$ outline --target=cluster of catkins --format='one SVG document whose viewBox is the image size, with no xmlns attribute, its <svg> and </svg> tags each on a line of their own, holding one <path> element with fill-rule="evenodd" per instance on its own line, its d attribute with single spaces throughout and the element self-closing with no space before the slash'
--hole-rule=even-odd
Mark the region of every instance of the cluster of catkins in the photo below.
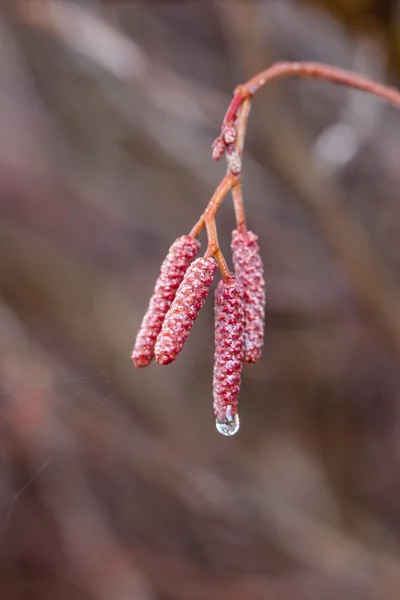
<svg viewBox="0 0 400 600">
<path fill-rule="evenodd" d="M 263 267 L 256 235 L 252 232 L 234 230 L 232 236 L 232 246 L 234 273 L 218 282 L 215 293 L 215 359 L 213 382 L 214 410 L 217 430 L 224 435 L 232 435 L 239 430 L 238 399 L 243 364 L 253 364 L 259 359 L 263 346 L 265 302 L 265 288 Z M 207 297 L 217 266 L 215 259 L 211 257 L 195 258 L 201 244 L 195 239 L 187 234 L 176 239 L 163 263 L 149 304 L 136 339 L 132 354 L 133 364 L 137 367 L 148 366 L 154 357 L 159 364 L 168 365 L 178 356 Z"/>
</svg>

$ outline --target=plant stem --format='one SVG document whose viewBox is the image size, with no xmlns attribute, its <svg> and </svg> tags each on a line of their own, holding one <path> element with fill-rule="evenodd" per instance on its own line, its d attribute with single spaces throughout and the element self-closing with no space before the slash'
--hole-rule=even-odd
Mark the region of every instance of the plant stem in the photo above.
<svg viewBox="0 0 400 600">
<path fill-rule="evenodd" d="M 231 190 L 232 194 L 233 202 L 234 206 L 237 229 L 242 232 L 246 231 L 247 228 L 246 223 L 245 213 L 243 200 L 242 189 L 242 185 L 241 178 L 238 178 L 237 182 L 233 185 Z"/>
<path fill-rule="evenodd" d="M 369 93 L 395 106 L 400 109 L 400 91 L 392 87 L 386 86 L 350 71 L 320 63 L 308 62 L 279 62 L 256 75 L 235 89 L 233 98 L 224 117 L 220 135 L 213 144 L 213 160 L 219 160 L 224 153 L 227 158 L 228 166 L 227 173 L 211 198 L 204 212 L 189 234 L 196 238 L 203 228 L 207 228 L 208 242 L 206 256 L 215 256 L 224 278 L 230 277 L 230 273 L 219 246 L 215 221 L 215 217 L 222 202 L 228 192 L 232 191 L 237 227 L 239 231 L 246 231 L 246 221 L 242 194 L 241 163 L 248 120 L 253 96 L 265 85 L 275 79 L 291 76 L 324 80 L 331 83 L 345 86 Z"/>
<path fill-rule="evenodd" d="M 228 172 L 220 183 L 210 200 L 204 212 L 198 221 L 192 229 L 189 235 L 197 237 L 202 229 L 210 222 L 215 219 L 215 216 L 223 200 L 232 187 L 234 183 L 239 178 L 235 174 Z"/>
<path fill-rule="evenodd" d="M 354 72 L 324 64 L 309 62 L 281 62 L 275 64 L 251 78 L 245 83 L 237 87 L 234 92 L 234 96 L 228 109 L 223 122 L 223 126 L 228 126 L 233 124 L 241 106 L 246 99 L 250 98 L 265 85 L 275 79 L 289 76 L 324 80 L 336 84 L 360 90 L 371 94 L 399 108 L 400 108 L 400 93 L 397 89 L 384 85 L 362 76 Z"/>
<path fill-rule="evenodd" d="M 242 159 L 247 125 L 251 107 L 251 98 L 245 98 L 239 112 L 236 124 L 237 138 L 236 136 L 235 150 L 240 159 Z M 246 231 L 246 221 L 242 190 L 242 178 L 240 173 L 237 181 L 232 187 L 232 195 L 235 213 L 237 228 L 240 231 Z"/>
</svg>

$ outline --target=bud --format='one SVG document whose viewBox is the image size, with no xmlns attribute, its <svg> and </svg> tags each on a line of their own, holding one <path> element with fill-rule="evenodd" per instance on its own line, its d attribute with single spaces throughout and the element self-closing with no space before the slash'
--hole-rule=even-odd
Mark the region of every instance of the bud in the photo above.
<svg viewBox="0 0 400 600">
<path fill-rule="evenodd" d="M 244 356 L 244 323 L 243 294 L 234 276 L 229 279 L 220 281 L 216 289 L 215 298 L 215 343 L 213 388 L 214 402 L 214 409 L 217 430 L 224 435 L 232 435 L 238 431 L 239 427 L 238 404 L 238 397 L 240 389 L 242 365 Z"/>
<path fill-rule="evenodd" d="M 219 137 L 215 139 L 212 145 L 212 157 L 215 162 L 219 161 L 222 157 L 225 151 L 226 147 L 224 140 L 219 136 Z"/>
<path fill-rule="evenodd" d="M 202 257 L 195 260 L 187 270 L 163 323 L 155 347 L 155 356 L 158 363 L 166 365 L 174 360 L 182 349 L 194 322 L 203 306 L 209 291 L 217 265 L 216 261 L 212 257 L 206 258 Z"/>
<path fill-rule="evenodd" d="M 256 363 L 261 355 L 264 342 L 265 296 L 265 286 L 263 266 L 258 243 L 258 237 L 251 231 L 240 232 L 235 229 L 232 234 L 232 247 L 234 268 L 238 283 L 243 291 L 245 318 L 244 336 L 245 340 L 245 353 L 244 360 L 247 364 Z"/>
<path fill-rule="evenodd" d="M 225 156 L 226 156 L 227 165 L 230 171 L 234 174 L 240 174 L 241 170 L 241 159 L 234 146 L 230 144 L 227 148 Z"/>
<path fill-rule="evenodd" d="M 172 303 L 178 288 L 189 266 L 200 247 L 200 243 L 193 237 L 186 235 L 176 239 L 170 248 L 168 254 L 162 264 L 160 274 L 155 285 L 154 291 L 137 336 L 132 355 L 133 366 L 140 367 L 148 366 L 154 355 L 154 349 L 157 337 L 160 332 L 165 317 Z"/>
<path fill-rule="evenodd" d="M 236 139 L 236 131 L 234 127 L 232 126 L 224 126 L 222 132 L 223 138 L 225 142 L 225 144 L 229 145 L 234 143 Z"/>
</svg>

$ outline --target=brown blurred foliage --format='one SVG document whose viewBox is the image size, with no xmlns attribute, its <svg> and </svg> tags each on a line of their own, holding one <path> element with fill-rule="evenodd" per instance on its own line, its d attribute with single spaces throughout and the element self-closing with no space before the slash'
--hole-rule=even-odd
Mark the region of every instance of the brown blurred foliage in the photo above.
<svg viewBox="0 0 400 600">
<path fill-rule="evenodd" d="M 260 237 L 268 290 L 266 348 L 260 364 L 245 370 L 241 398 L 241 432 L 234 438 L 223 438 L 215 432 L 212 413 L 213 315 L 212 298 L 205 307 L 183 353 L 173 365 L 134 372 L 130 362 L 131 347 L 160 264 L 173 238 L 190 230 L 224 172 L 224 165 L 213 165 L 209 153 L 234 86 L 276 60 L 318 60 L 359 71 L 384 82 L 389 78 L 389 50 L 385 39 L 361 27 L 356 33 L 321 6 L 292 0 L 230 0 L 171 2 L 97 2 L 42 0 L 8 0 L 0 4 L 0 302 L 1 402 L 0 599 L 180 600 L 397 599 L 400 593 L 400 485 L 399 408 L 400 380 L 399 237 L 400 114 L 372 98 L 321 83 L 282 80 L 256 97 L 250 121 L 244 167 L 244 188 L 249 224 Z M 220 237 L 227 256 L 234 219 L 229 198 L 218 215 Z M 399 2 L 392 2 L 393 15 L 400 15 Z"/>
</svg>

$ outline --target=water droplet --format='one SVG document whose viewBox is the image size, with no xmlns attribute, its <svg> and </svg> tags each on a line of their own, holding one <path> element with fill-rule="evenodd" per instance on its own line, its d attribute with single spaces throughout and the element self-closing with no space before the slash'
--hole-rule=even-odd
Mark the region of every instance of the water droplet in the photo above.
<svg viewBox="0 0 400 600">
<path fill-rule="evenodd" d="M 240 421 L 239 416 L 237 413 L 231 421 L 227 420 L 228 419 L 222 420 L 216 419 L 216 428 L 219 433 L 225 436 L 233 436 L 239 431 L 240 427 Z"/>
</svg>

